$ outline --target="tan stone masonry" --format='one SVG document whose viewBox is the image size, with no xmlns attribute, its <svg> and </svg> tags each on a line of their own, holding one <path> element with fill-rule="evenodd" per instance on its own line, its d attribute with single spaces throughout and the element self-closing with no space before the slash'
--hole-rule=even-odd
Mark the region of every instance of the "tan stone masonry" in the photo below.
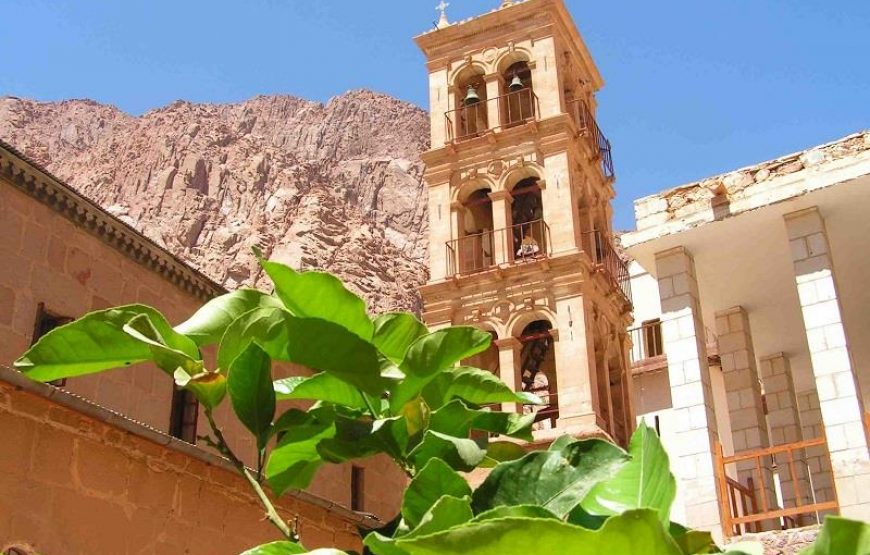
<svg viewBox="0 0 870 555">
<path fill-rule="evenodd" d="M 280 539 L 272 526 L 263 521 L 263 512 L 245 481 L 222 459 L 51 386 L 31 382 L 13 370 L 0 368 L 0 428 L 3 432 L 0 479 L 0 543 L 32 543 L 42 555 L 103 555 L 146 554 L 233 555 L 260 543 Z M 292 492 L 281 498 L 276 507 L 288 521 L 299 515 L 299 528 L 303 540 L 309 548 L 332 546 L 360 549 L 356 526 L 371 526 L 374 521 L 305 492 Z"/>
</svg>

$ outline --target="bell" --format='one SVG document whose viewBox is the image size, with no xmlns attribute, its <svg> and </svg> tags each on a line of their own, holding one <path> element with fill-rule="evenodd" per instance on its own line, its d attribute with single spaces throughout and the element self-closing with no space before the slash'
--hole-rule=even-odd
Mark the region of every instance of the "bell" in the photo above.
<svg viewBox="0 0 870 555">
<path fill-rule="evenodd" d="M 465 106 L 470 106 L 479 102 L 480 98 L 476 90 L 473 85 L 469 85 L 466 96 L 463 102 Z"/>
<path fill-rule="evenodd" d="M 520 90 L 524 88 L 524 85 L 518 75 L 515 74 L 513 78 L 510 83 L 508 88 L 510 92 L 515 92 Z"/>
</svg>

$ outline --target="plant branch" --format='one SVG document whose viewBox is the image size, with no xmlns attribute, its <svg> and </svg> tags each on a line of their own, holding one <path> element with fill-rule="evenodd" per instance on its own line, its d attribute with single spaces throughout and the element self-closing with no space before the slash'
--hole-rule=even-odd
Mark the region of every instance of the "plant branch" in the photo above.
<svg viewBox="0 0 870 555">
<path fill-rule="evenodd" d="M 208 422 L 217 441 L 216 442 L 209 440 L 207 442 L 214 446 L 231 461 L 231 462 L 246 479 L 256 494 L 266 511 L 266 517 L 282 534 L 288 540 L 293 541 L 297 541 L 296 534 L 280 516 L 258 481 L 251 473 L 245 465 L 232 451 L 229 447 L 220 429 L 214 420 L 211 410 L 207 409 L 205 411 Z"/>
<path fill-rule="evenodd" d="M 377 414 L 372 405 L 366 394 L 362 391 L 358 389 L 369 411 L 373 421 L 378 419 Z"/>
</svg>

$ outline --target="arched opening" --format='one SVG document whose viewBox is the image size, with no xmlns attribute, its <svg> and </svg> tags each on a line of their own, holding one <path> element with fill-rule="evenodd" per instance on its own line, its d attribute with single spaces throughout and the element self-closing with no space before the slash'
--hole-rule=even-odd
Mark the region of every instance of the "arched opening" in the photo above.
<svg viewBox="0 0 870 555">
<path fill-rule="evenodd" d="M 547 251 L 547 238 L 546 228 L 543 218 L 543 208 L 541 188 L 538 183 L 539 179 L 535 177 L 528 177 L 518 182 L 511 191 L 513 199 L 511 207 L 511 234 L 513 245 L 512 251 L 515 261 L 534 259 L 544 256 Z"/>
<path fill-rule="evenodd" d="M 545 405 L 537 407 L 525 406 L 523 410 L 527 413 L 535 413 L 534 429 L 550 429 L 555 427 L 558 416 L 557 380 L 555 362 L 554 340 L 551 331 L 552 327 L 549 321 L 543 320 L 538 320 L 526 325 L 518 338 L 522 345 L 520 360 L 520 374 L 523 390 L 534 394 L 544 399 Z"/>
<path fill-rule="evenodd" d="M 535 110 L 531 71 L 526 61 L 519 61 L 510 65 L 502 74 L 502 101 L 500 107 L 500 116 L 503 127 L 509 127 L 535 118 Z"/>
<path fill-rule="evenodd" d="M 487 111 L 487 94 L 483 69 L 472 66 L 463 70 L 457 77 L 455 84 L 454 110 L 448 114 L 448 118 L 452 119 L 453 131 L 457 140 L 474 137 L 486 131 L 489 127 Z"/>
<path fill-rule="evenodd" d="M 492 202 L 489 196 L 491 191 L 488 187 L 473 191 L 463 203 L 462 234 L 459 244 L 460 272 L 467 273 L 481 270 L 489 267 L 494 263 L 493 252 L 493 215 Z"/>
</svg>

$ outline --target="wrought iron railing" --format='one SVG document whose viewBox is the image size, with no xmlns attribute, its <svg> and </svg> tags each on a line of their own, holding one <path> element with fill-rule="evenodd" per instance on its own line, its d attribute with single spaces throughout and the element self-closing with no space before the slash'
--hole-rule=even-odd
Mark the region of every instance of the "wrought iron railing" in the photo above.
<svg viewBox="0 0 870 555">
<path fill-rule="evenodd" d="M 822 446 L 827 455 L 826 439 L 816 438 L 772 447 L 745 451 L 728 457 L 723 454 L 721 444 L 716 443 L 715 456 L 715 468 L 718 482 L 723 534 L 727 537 L 746 531 L 749 525 L 767 520 L 778 520 L 796 522 L 795 517 L 827 511 L 837 511 L 839 506 L 836 500 L 821 502 L 816 502 L 812 491 L 802 492 L 800 475 L 797 469 L 806 448 Z M 755 461 L 754 469 L 750 468 L 751 476 L 743 490 L 753 489 L 753 497 L 760 498 L 760 511 L 756 504 L 748 509 L 742 506 L 743 511 L 737 511 L 737 503 L 733 496 L 733 479 L 726 475 L 726 465 L 746 461 Z M 781 476 L 785 475 L 791 483 L 795 494 L 790 507 L 771 506 L 767 493 L 775 487 L 774 483 L 766 484 L 763 459 L 769 460 L 776 457 L 777 471 Z"/>
<path fill-rule="evenodd" d="M 594 263 L 600 266 L 613 281 L 628 302 L 632 303 L 632 296 L 628 263 L 619 254 L 613 245 L 601 231 L 596 230 L 584 233 L 584 247 L 589 251 Z"/>
<path fill-rule="evenodd" d="M 488 230 L 446 242 L 448 275 L 469 274 L 483 271 L 502 263 L 517 264 L 536 260 L 550 256 L 550 230 L 544 220 L 540 219 L 529 222 L 516 224 L 507 228 L 492 231 Z"/>
<path fill-rule="evenodd" d="M 521 124 L 535 119 L 538 112 L 538 99 L 531 88 L 525 88 L 490 99 L 484 100 L 446 112 L 445 117 L 448 139 L 458 141 L 466 140 L 479 136 L 492 127 L 489 116 L 490 107 L 495 103 L 495 109 L 499 119 L 498 123 L 502 128 L 506 128 Z"/>
<path fill-rule="evenodd" d="M 599 159 L 602 172 L 606 178 L 613 178 L 615 175 L 613 162 L 611 145 L 609 141 L 602 132 L 586 102 L 578 99 L 568 102 L 568 110 L 580 130 L 581 136 L 585 138 L 589 146 Z"/>
</svg>

